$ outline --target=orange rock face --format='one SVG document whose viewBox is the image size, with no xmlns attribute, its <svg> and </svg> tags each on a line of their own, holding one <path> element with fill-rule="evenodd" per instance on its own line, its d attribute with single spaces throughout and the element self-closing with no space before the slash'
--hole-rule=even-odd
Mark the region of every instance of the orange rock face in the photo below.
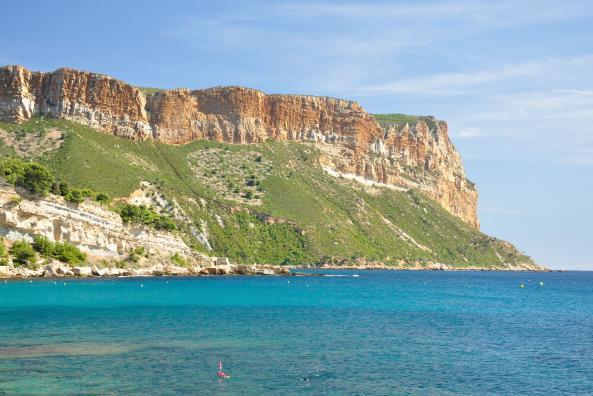
<svg viewBox="0 0 593 396">
<path fill-rule="evenodd" d="M 478 193 L 474 184 L 466 178 L 461 158 L 448 137 L 448 128 L 445 122 L 436 120 L 431 117 L 424 117 L 413 124 L 383 124 L 383 136 L 369 145 L 367 152 L 361 155 L 345 148 L 328 147 L 327 145 L 318 145 L 324 153 L 323 164 L 340 172 L 358 175 L 386 184 L 420 190 L 434 199 L 450 212 L 476 227 L 480 227 L 477 215 L 477 203 Z"/>
<path fill-rule="evenodd" d="M 147 104 L 150 114 L 150 123 L 154 126 L 155 137 L 163 142 L 179 144 L 198 139 L 209 139 L 239 144 L 250 143 L 260 143 L 269 138 L 277 140 L 329 140 L 346 145 L 354 149 L 363 148 L 375 138 L 380 137 L 382 132 L 375 120 L 356 103 L 351 101 L 322 97 L 287 95 L 268 95 L 256 90 L 239 87 L 223 87 L 196 91 L 182 90 L 161 91 L 150 97 Z"/>
<path fill-rule="evenodd" d="M 323 152 L 321 163 L 339 172 L 349 173 L 382 183 L 421 190 L 436 200 L 446 209 L 472 225 L 479 226 L 476 213 L 477 193 L 474 185 L 466 179 L 461 159 L 448 137 L 446 123 L 426 117 L 413 124 L 388 124 L 381 126 L 354 101 L 324 97 L 289 95 L 268 95 L 257 90 L 239 87 L 224 87 L 192 91 L 184 89 L 162 91 L 146 96 L 135 87 L 107 76 L 64 68 L 50 73 L 32 72 L 20 66 L 0 67 L 0 121 L 22 122 L 36 115 L 74 120 L 111 134 L 131 139 L 152 139 L 171 144 L 184 144 L 200 138 L 238 144 L 261 143 L 267 139 L 300 141 L 314 143 Z"/>
<path fill-rule="evenodd" d="M 136 88 L 107 76 L 64 68 L 51 73 L 32 72 L 20 66 L 0 67 L 0 119 L 19 122 L 26 120 L 35 115 L 69 119 L 80 122 L 112 134 L 133 139 L 140 139 L 150 137 L 153 131 L 147 121 L 145 106 L 145 97 Z"/>
</svg>

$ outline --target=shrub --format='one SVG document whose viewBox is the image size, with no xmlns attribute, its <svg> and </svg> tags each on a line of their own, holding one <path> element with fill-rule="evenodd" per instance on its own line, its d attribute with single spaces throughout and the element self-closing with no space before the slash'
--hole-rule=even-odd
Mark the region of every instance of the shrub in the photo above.
<svg viewBox="0 0 593 396">
<path fill-rule="evenodd" d="M 142 246 L 138 246 L 131 250 L 127 258 L 127 261 L 134 263 L 138 263 L 142 257 L 148 257 L 148 255 L 144 247 Z"/>
<path fill-rule="evenodd" d="M 55 180 L 51 187 L 50 192 L 55 195 L 61 195 L 60 187 L 60 183 L 56 181 Z"/>
<path fill-rule="evenodd" d="M 161 230 L 171 231 L 176 229 L 177 228 L 175 223 L 167 216 L 162 215 L 158 215 L 153 221 L 152 224 L 156 229 Z"/>
<path fill-rule="evenodd" d="M 141 256 L 147 257 L 148 255 L 145 248 L 142 246 L 136 246 L 133 251 L 137 254 Z"/>
<path fill-rule="evenodd" d="M 244 193 L 244 197 L 247 199 L 252 199 L 253 197 L 253 192 L 251 191 L 247 191 Z"/>
<path fill-rule="evenodd" d="M 18 205 L 22 202 L 23 198 L 17 195 L 12 195 L 9 200 L 10 204 L 14 205 Z"/>
<path fill-rule="evenodd" d="M 46 257 L 52 257 L 54 250 L 54 243 L 44 236 L 38 235 L 34 236 L 33 249 L 43 256 Z"/>
<path fill-rule="evenodd" d="M 70 191 L 70 187 L 68 183 L 63 181 L 55 181 L 52 185 L 51 189 L 50 191 L 55 195 L 66 196 Z"/>
<path fill-rule="evenodd" d="M 119 213 L 123 221 L 129 223 L 134 223 L 147 224 L 151 222 L 153 217 L 156 213 L 144 205 L 140 205 L 124 204 L 119 209 Z"/>
<path fill-rule="evenodd" d="M 95 197 L 95 193 L 92 189 L 86 188 L 80 190 L 82 195 L 86 198 L 86 197 L 90 198 L 94 198 Z"/>
<path fill-rule="evenodd" d="M 177 252 L 171 256 L 171 261 L 182 267 L 186 267 L 188 264 L 186 260 Z"/>
<path fill-rule="evenodd" d="M 86 255 L 75 246 L 69 243 L 56 243 L 52 242 L 47 238 L 37 234 L 34 238 L 33 247 L 34 250 L 44 257 L 48 258 L 52 258 L 66 263 L 75 265 L 84 262 L 86 259 Z"/>
<path fill-rule="evenodd" d="M 64 197 L 66 201 L 75 203 L 79 204 L 83 202 L 85 198 L 85 195 L 84 195 L 82 190 L 78 189 L 71 189 Z"/>
<path fill-rule="evenodd" d="M 53 183 L 54 178 L 47 168 L 40 164 L 32 162 L 24 164 L 24 171 L 22 177 L 19 178 L 16 183 L 17 185 L 26 189 L 29 193 L 42 196 L 47 195 Z"/>
<path fill-rule="evenodd" d="M 146 225 L 161 230 L 173 230 L 177 228 L 172 219 L 165 215 L 159 214 L 152 209 L 147 207 L 144 205 L 139 205 L 125 204 L 120 207 L 118 211 L 122 219 L 126 223 L 134 223 Z"/>
<path fill-rule="evenodd" d="M 0 257 L 2 258 L 6 257 L 7 253 L 5 243 L 3 238 L 0 238 Z"/>
<path fill-rule="evenodd" d="M 60 182 L 59 185 L 59 195 L 64 196 L 66 196 L 70 191 L 70 187 L 68 183 L 64 182 Z"/>
<path fill-rule="evenodd" d="M 110 199 L 109 195 L 105 193 L 101 192 L 96 194 L 95 200 L 100 203 L 108 203 Z"/>
<path fill-rule="evenodd" d="M 70 264 L 76 265 L 82 263 L 86 260 L 86 254 L 82 252 L 75 246 L 69 243 L 56 243 L 53 248 L 52 257 L 60 261 Z"/>
<path fill-rule="evenodd" d="M 36 261 L 36 254 L 32 246 L 28 242 L 19 240 L 14 242 L 10 250 L 10 253 L 13 257 L 13 261 L 19 265 L 26 265 L 28 266 L 34 264 Z"/>
<path fill-rule="evenodd" d="M 0 174 L 7 182 L 11 184 L 16 185 L 17 181 L 23 177 L 24 171 L 24 165 L 21 159 L 13 158 L 8 158 L 0 161 Z"/>
<path fill-rule="evenodd" d="M 139 262 L 141 257 L 134 251 L 131 251 L 126 259 L 130 262 L 133 263 L 137 263 Z"/>
<path fill-rule="evenodd" d="M 17 158 L 8 158 L 0 161 L 0 175 L 9 183 L 23 188 L 32 194 L 44 196 L 49 192 L 53 184 L 54 179 L 51 173 L 44 165 L 33 162 L 26 163 Z"/>
</svg>

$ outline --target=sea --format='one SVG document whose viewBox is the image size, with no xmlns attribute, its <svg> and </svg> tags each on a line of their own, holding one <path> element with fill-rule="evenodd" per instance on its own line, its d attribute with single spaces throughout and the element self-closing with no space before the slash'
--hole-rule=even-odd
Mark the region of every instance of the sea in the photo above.
<svg viewBox="0 0 593 396">
<path fill-rule="evenodd" d="M 0 280 L 0 394 L 243 395 L 428 395 L 593 394 L 593 272 L 515 272 L 362 271 L 325 271 L 325 276 L 289 277 L 216 276 L 192 278 L 166 277 L 108 279 L 45 279 L 10 281 Z M 218 378 L 219 362 L 228 378 Z"/>
</svg>

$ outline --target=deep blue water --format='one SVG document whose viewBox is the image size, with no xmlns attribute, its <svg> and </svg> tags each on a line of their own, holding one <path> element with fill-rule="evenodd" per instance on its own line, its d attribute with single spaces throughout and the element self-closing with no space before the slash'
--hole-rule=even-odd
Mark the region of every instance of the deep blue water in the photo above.
<svg viewBox="0 0 593 396">
<path fill-rule="evenodd" d="M 330 274 L 359 274 L 355 277 L 245 277 L 143 278 L 108 280 L 72 280 L 0 281 L 0 393 L 101 394 L 372 394 L 593 394 L 593 272 L 541 273 L 334 271 Z M 222 382 L 216 379 L 217 361 L 222 360 L 230 379 Z"/>
</svg>

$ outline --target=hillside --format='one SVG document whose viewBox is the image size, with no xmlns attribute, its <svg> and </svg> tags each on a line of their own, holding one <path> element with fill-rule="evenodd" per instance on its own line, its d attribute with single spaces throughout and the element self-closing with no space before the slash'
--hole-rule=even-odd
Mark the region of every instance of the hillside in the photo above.
<svg viewBox="0 0 593 396">
<path fill-rule="evenodd" d="M 0 122 L 3 145 L 0 149 L 3 157 L 17 155 L 46 164 L 54 175 L 73 186 L 105 192 L 116 200 L 133 197 L 150 201 L 160 212 L 168 214 L 178 225 L 178 233 L 192 249 L 214 256 L 226 256 L 239 263 L 303 264 L 380 262 L 403 268 L 428 267 L 437 262 L 455 267 L 506 268 L 536 268 L 530 259 L 519 252 L 510 244 L 485 235 L 475 227 L 452 214 L 422 192 L 384 183 L 358 181 L 327 166 L 326 154 L 315 143 L 268 140 L 259 144 L 240 145 L 208 140 L 196 140 L 183 145 L 169 145 L 154 139 L 131 140 L 99 132 L 87 126 L 67 120 L 34 117 L 21 124 Z"/>
<path fill-rule="evenodd" d="M 434 199 L 446 210 L 478 229 L 477 206 L 478 193 L 474 184 L 466 178 L 461 158 L 450 139 L 446 122 L 429 117 L 419 117 L 386 115 L 378 121 L 357 103 L 350 100 L 302 95 L 270 94 L 244 87 L 220 87 L 205 89 L 141 90 L 122 81 L 100 74 L 64 68 L 51 72 L 33 72 L 21 66 L 0 67 L 0 121 L 21 122 L 40 116 L 75 121 L 106 133 L 132 140 L 150 140 L 170 144 L 183 144 L 201 140 L 239 144 L 260 144 L 267 141 L 313 143 L 320 152 L 320 161 L 325 167 L 341 174 L 419 191 Z"/>
</svg>

